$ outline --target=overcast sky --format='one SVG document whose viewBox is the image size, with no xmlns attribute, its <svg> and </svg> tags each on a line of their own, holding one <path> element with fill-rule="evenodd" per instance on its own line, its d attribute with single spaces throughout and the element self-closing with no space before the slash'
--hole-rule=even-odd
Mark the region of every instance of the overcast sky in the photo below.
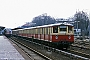
<svg viewBox="0 0 90 60">
<path fill-rule="evenodd" d="M 9 28 L 14 28 L 22 25 L 26 23 L 24 22 L 31 22 L 33 18 L 44 13 L 48 13 L 46 14 L 56 18 L 65 18 L 72 17 L 76 12 L 76 11 L 80 10 L 78 11 L 82 11 L 82 10 L 86 12 L 90 13 L 90 1 L 88 0 L 0 0 L 0 26 L 3 26 Z"/>
</svg>

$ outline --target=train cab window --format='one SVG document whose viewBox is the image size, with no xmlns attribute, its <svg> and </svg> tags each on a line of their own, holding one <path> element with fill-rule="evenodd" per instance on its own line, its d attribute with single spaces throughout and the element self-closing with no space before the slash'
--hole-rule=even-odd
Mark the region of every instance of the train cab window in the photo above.
<svg viewBox="0 0 90 60">
<path fill-rule="evenodd" d="M 67 31 L 67 26 L 60 26 L 60 33 L 66 33 Z"/>
<path fill-rule="evenodd" d="M 58 26 L 54 26 L 53 29 L 53 33 L 58 33 Z"/>
<path fill-rule="evenodd" d="M 72 27 L 70 26 L 68 26 L 68 33 L 72 33 Z"/>
</svg>

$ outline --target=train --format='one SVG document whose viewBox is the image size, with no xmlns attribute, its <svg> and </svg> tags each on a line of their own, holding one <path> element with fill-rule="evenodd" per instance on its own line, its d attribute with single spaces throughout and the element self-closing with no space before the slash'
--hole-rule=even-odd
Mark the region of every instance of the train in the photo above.
<svg viewBox="0 0 90 60">
<path fill-rule="evenodd" d="M 74 26 L 72 24 L 66 23 L 55 23 L 57 24 L 52 24 L 40 26 L 33 27 L 27 28 L 22 29 L 12 30 L 12 35 L 22 37 L 29 38 L 33 38 L 34 41 L 37 42 L 48 45 L 50 45 L 50 46 L 62 49 L 64 48 L 67 49 L 73 42 L 74 44 Z"/>
<path fill-rule="evenodd" d="M 12 34 L 12 29 L 8 28 L 5 28 L 3 32 L 4 35 L 8 37 L 10 37 Z"/>
</svg>

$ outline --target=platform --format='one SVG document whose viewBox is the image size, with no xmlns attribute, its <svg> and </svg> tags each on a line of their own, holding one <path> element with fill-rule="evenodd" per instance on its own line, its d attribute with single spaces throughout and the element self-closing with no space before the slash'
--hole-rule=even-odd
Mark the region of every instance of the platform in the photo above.
<svg viewBox="0 0 90 60">
<path fill-rule="evenodd" d="M 25 60 L 22 56 L 14 47 L 9 41 L 6 37 L 5 39 L 5 36 L 0 36 L 0 60 Z"/>
</svg>

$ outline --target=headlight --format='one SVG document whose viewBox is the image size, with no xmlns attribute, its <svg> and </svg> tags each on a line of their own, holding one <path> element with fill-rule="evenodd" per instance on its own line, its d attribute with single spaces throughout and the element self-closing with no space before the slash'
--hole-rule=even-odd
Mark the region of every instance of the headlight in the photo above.
<svg viewBox="0 0 90 60">
<path fill-rule="evenodd" d="M 58 35 L 57 34 L 55 38 L 58 39 Z"/>
<path fill-rule="evenodd" d="M 68 38 L 71 39 L 71 36 L 69 34 Z"/>
</svg>

